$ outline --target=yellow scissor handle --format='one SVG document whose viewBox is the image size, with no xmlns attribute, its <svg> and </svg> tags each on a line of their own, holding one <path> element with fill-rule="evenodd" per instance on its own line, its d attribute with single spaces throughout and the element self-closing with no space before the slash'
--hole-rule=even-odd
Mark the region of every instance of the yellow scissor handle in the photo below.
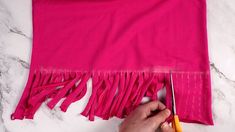
<svg viewBox="0 0 235 132">
<path fill-rule="evenodd" d="M 177 115 L 174 115 L 173 118 L 172 122 L 172 126 L 175 131 L 176 132 L 182 132 L 182 127 L 181 127 L 179 119 Z"/>
</svg>

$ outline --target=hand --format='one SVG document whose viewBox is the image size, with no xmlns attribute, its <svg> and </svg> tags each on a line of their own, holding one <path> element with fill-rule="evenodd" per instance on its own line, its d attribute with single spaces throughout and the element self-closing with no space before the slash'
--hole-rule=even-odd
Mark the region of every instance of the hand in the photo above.
<svg viewBox="0 0 235 132">
<path fill-rule="evenodd" d="M 165 120 L 170 116 L 170 110 L 166 109 L 165 105 L 158 101 L 154 101 L 146 104 L 141 105 L 137 108 L 121 123 L 120 127 L 119 132 L 154 132 L 160 127 L 162 132 L 174 132 L 174 131 Z M 159 111 L 157 114 L 153 115 L 154 110 L 155 111 Z"/>
</svg>

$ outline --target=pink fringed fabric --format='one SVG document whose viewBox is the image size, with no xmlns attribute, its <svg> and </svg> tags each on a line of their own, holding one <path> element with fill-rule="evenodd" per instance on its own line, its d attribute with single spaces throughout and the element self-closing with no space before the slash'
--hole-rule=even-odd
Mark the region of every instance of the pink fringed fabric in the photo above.
<svg viewBox="0 0 235 132">
<path fill-rule="evenodd" d="M 87 84 L 88 80 L 92 81 L 91 94 L 86 106 L 81 114 L 92 121 L 98 116 L 105 120 L 114 116 L 120 118 L 124 118 L 139 105 L 144 97 L 148 97 L 152 100 L 158 100 L 157 94 L 160 89 L 166 87 L 166 96 L 164 104 L 171 110 L 171 95 L 169 77 L 169 70 L 173 71 L 173 75 L 175 88 L 175 94 L 177 110 L 180 120 L 186 122 L 200 123 L 209 125 L 213 124 L 211 108 L 211 92 L 210 75 L 207 43 L 206 20 L 206 0 L 200 0 L 98 0 L 33 0 L 33 45 L 30 71 L 27 83 L 20 100 L 15 111 L 11 116 L 12 119 L 33 119 L 34 115 L 44 101 L 50 109 L 54 109 L 59 101 L 63 99 L 60 109 L 66 112 L 70 105 L 84 97 L 88 89 Z"/>
</svg>

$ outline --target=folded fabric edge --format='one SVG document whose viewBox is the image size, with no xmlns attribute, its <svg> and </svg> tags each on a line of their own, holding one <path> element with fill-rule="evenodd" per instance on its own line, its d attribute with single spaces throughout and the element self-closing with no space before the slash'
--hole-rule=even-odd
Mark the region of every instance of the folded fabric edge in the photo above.
<svg viewBox="0 0 235 132">
<path fill-rule="evenodd" d="M 169 84 L 169 72 L 140 72 L 142 71 L 134 72 L 91 72 L 59 71 L 35 70 L 34 73 L 29 75 L 29 78 L 21 98 L 14 113 L 10 116 L 12 120 L 17 119 L 33 119 L 34 115 L 43 102 L 47 101 L 47 106 L 52 110 L 58 102 L 63 98 L 64 99 L 60 107 L 62 111 L 66 112 L 70 104 L 81 99 L 81 98 L 85 96 L 87 89 L 87 82 L 90 78 L 92 81 L 92 92 L 88 102 L 85 108 L 81 114 L 86 117 L 91 121 L 94 121 L 96 115 L 101 118 L 106 120 L 112 117 L 124 118 L 139 105 L 140 105 L 143 97 L 148 97 L 152 100 L 158 100 L 157 94 L 159 90 L 165 87 L 167 92 L 165 105 L 166 104 L 168 108 L 171 108 L 171 99 Z M 196 119 L 196 117 L 181 117 L 182 121 L 213 125 L 211 113 L 211 108 L 208 108 L 209 112 L 207 112 L 206 118 L 202 117 L 202 119 Z M 204 75 L 209 76 L 208 72 L 173 72 L 173 76 L 188 74 L 192 74 L 199 77 L 204 76 Z"/>
</svg>

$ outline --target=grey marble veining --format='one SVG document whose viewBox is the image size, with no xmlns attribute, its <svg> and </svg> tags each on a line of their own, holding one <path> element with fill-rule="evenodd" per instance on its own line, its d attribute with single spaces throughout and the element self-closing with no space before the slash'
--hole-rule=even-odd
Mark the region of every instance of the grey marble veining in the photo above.
<svg viewBox="0 0 235 132">
<path fill-rule="evenodd" d="M 85 118 L 79 115 L 87 100 L 89 93 L 82 100 L 71 105 L 66 113 L 61 112 L 59 109 L 49 110 L 44 103 L 35 116 L 34 120 L 22 120 L 11 121 L 9 116 L 13 112 L 20 97 L 26 82 L 29 70 L 32 40 L 31 6 L 31 0 L 0 0 L 0 132 L 42 132 L 46 131 L 57 132 L 100 131 L 104 132 L 117 131 L 117 128 L 121 120 L 114 118 L 107 121 L 99 120 L 99 119 L 94 122 L 90 122 Z M 209 51 L 210 56 L 212 80 L 212 98 L 213 114 L 215 126 L 209 126 L 194 124 L 184 123 L 183 126 L 185 132 L 207 132 L 214 131 L 212 132 L 234 131 L 235 127 L 235 0 L 207 0 L 208 22 L 207 21 L 208 27 Z"/>
</svg>

